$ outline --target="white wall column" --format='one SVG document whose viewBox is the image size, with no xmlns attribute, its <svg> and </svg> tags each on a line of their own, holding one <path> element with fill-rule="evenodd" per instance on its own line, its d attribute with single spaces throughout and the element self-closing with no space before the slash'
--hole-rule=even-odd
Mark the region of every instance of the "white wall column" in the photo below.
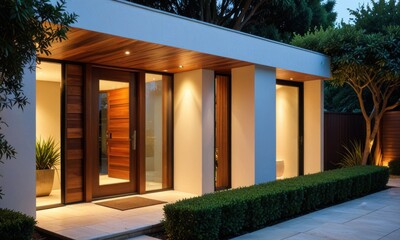
<svg viewBox="0 0 400 240">
<path fill-rule="evenodd" d="M 324 140 L 323 135 L 323 119 L 324 115 L 323 111 L 324 107 L 323 85 L 323 81 L 316 80 L 318 81 L 308 81 L 304 82 L 304 174 L 308 174 L 323 171 L 323 144 Z"/>
<path fill-rule="evenodd" d="M 261 66 L 253 65 L 249 66 L 232 69 L 232 170 L 232 188 L 250 185 L 275 180 L 276 170 L 276 76 L 275 69 Z"/>
<path fill-rule="evenodd" d="M 207 193 L 214 191 L 214 72 L 210 70 L 196 70 L 188 72 L 180 73 L 174 75 L 174 189 L 180 191 L 201 195 Z"/>
<path fill-rule="evenodd" d="M 1 117 L 8 125 L 8 127 L 2 125 L 2 132 L 7 140 L 15 149 L 17 154 L 15 159 L 7 160 L 2 159 L 5 164 L 0 164 L 0 182 L 4 195 L 0 201 L 0 208 L 6 208 L 18 211 L 34 217 L 36 216 L 35 180 L 36 176 L 35 171 L 35 140 L 36 136 L 35 125 L 35 111 L 36 101 L 35 97 L 36 79 L 35 72 L 31 72 L 26 66 L 23 78 L 24 85 L 23 90 L 30 103 L 25 107 L 23 111 L 15 107 L 11 110 L 6 109 L 1 112 Z"/>
</svg>

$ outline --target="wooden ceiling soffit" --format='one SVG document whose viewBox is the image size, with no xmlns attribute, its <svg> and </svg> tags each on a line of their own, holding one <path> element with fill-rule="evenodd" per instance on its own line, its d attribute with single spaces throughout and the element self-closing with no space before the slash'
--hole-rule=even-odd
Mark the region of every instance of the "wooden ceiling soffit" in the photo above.
<svg viewBox="0 0 400 240">
<path fill-rule="evenodd" d="M 139 69 L 149 71 L 175 73 L 188 71 L 198 69 L 209 69 L 221 73 L 230 74 L 232 68 L 247 66 L 253 64 L 251 63 L 232 59 L 178 48 L 152 43 L 120 37 L 92 31 L 76 28 L 71 28 L 68 34 L 68 39 L 60 43 L 53 43 L 51 49 L 51 55 L 47 56 L 39 53 L 38 57 L 42 58 L 95 64 L 130 69 Z M 323 79 L 322 77 L 290 71 L 277 68 L 277 79 L 299 81 L 318 80 Z M 125 54 L 129 50 L 129 55 Z"/>
<path fill-rule="evenodd" d="M 250 63 L 246 62 L 193 51 L 130 39 L 110 35 L 76 28 L 72 28 L 68 35 L 68 40 L 58 43 L 53 43 L 51 49 L 52 54 L 49 56 L 39 54 L 38 57 L 52 59 L 90 63 L 123 68 L 140 69 L 150 71 L 176 73 L 198 69 L 209 69 L 223 73 L 229 73 L 232 68 L 240 67 L 250 65 Z M 129 51 L 129 56 L 124 52 Z"/>
</svg>

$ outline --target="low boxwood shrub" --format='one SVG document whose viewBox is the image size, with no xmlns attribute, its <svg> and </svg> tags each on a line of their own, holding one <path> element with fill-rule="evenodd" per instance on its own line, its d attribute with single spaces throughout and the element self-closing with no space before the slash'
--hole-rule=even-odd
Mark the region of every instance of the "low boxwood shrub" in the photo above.
<svg viewBox="0 0 400 240">
<path fill-rule="evenodd" d="M 0 209 L 0 239 L 18 240 L 31 239 L 33 234 L 34 228 L 36 222 L 33 217 L 28 216 L 22 213 L 7 209 Z"/>
<path fill-rule="evenodd" d="M 169 238 L 174 239 L 223 239 L 261 228 L 289 218 L 334 204 L 362 196 L 385 188 L 389 177 L 388 167 L 366 166 L 356 166 L 313 174 L 246 187 L 216 192 L 198 197 L 182 200 L 172 204 L 164 205 L 164 227 Z"/>
<path fill-rule="evenodd" d="M 390 174 L 395 175 L 400 175 L 400 160 L 394 160 L 390 161 L 388 165 L 389 167 Z"/>
</svg>

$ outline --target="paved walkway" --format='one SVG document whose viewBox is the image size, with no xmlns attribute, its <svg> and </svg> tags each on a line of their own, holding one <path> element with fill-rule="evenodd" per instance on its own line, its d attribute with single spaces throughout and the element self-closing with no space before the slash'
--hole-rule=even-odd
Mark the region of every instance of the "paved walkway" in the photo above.
<svg viewBox="0 0 400 240">
<path fill-rule="evenodd" d="M 394 187 L 389 189 L 357 199 L 327 208 L 290 220 L 247 234 L 235 238 L 235 240 L 255 239 L 282 240 L 380 240 L 400 240 L 400 177 L 389 181 L 388 186 Z M 130 240 L 154 240 L 155 238 L 144 236 L 133 238 Z"/>
<path fill-rule="evenodd" d="M 383 191 L 318 211 L 235 238 L 239 240 L 245 239 L 300 240 L 306 239 L 311 240 L 350 240 L 354 239 L 367 240 L 400 240 L 400 178 L 390 180 L 388 186 L 394 187 Z M 43 210 L 37 212 L 38 227 L 53 233 L 64 239 L 126 239 L 130 236 L 137 236 L 144 233 L 155 226 L 160 226 L 160 221 L 163 217 L 162 204 L 149 207 L 123 211 L 116 210 L 96 205 L 92 203 L 81 203 L 53 209 Z M 173 191 L 147 194 L 146 197 L 171 202 L 184 198 L 192 197 L 194 195 Z M 144 235 L 131 239 L 138 240 L 154 240 L 154 238 Z"/>
<path fill-rule="evenodd" d="M 77 239 L 81 240 L 88 239 L 125 239 L 129 236 L 136 236 L 144 234 L 153 228 L 160 228 L 160 221 L 163 217 L 163 204 L 123 211 L 97 205 L 93 203 L 79 203 L 51 209 L 37 211 L 37 227 L 46 232 L 60 239 Z M 196 195 L 174 191 L 165 191 L 161 192 L 145 194 L 140 196 L 168 202 L 174 202 L 180 199 L 192 197 Z"/>
<path fill-rule="evenodd" d="M 237 240 L 251 239 L 288 240 L 357 240 L 400 240 L 400 178 L 390 180 L 388 186 L 393 186 L 396 188 L 391 188 L 380 192 L 347 202 L 318 211 L 269 227 L 235 238 Z"/>
</svg>

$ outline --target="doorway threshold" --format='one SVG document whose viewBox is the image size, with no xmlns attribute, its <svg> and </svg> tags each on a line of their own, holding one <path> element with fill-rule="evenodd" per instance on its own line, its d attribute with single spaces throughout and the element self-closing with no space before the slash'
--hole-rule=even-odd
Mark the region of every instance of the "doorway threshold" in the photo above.
<svg viewBox="0 0 400 240">
<path fill-rule="evenodd" d="M 93 202 L 91 203 L 83 203 L 67 205 L 61 207 L 37 211 L 37 230 L 61 239 L 121 239 L 129 237 L 133 237 L 158 231 L 162 228 L 161 221 L 163 218 L 163 206 L 166 204 L 161 204 L 145 207 L 122 211 L 98 205 Z M 140 196 L 170 203 L 186 198 L 194 197 L 197 195 L 181 192 L 171 190 L 160 192 L 144 194 Z"/>
</svg>

